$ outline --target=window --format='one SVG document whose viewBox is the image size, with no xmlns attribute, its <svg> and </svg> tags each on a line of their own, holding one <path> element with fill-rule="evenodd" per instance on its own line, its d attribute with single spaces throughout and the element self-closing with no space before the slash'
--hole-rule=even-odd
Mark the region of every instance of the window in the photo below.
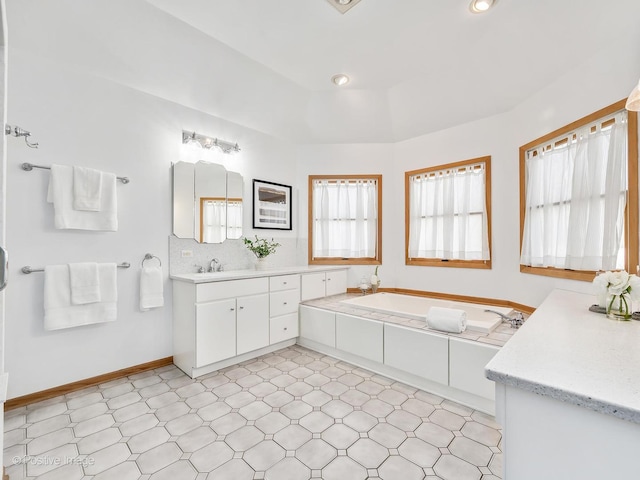
<svg viewBox="0 0 640 480">
<path fill-rule="evenodd" d="M 381 264 L 381 232 L 382 218 L 380 210 L 382 194 L 382 175 L 346 175 L 344 176 L 309 176 L 309 264 Z"/>
<path fill-rule="evenodd" d="M 623 100 L 551 133 L 520 148 L 521 244 L 521 272 L 590 281 L 598 270 L 628 269 L 635 272 L 638 257 L 637 114 L 625 111 Z"/>
<path fill-rule="evenodd" d="M 491 268 L 490 251 L 491 226 L 490 215 L 490 169 L 491 157 L 487 156 L 455 163 L 418 170 L 405 173 L 406 219 L 406 265 L 439 266 L 478 268 Z"/>
</svg>

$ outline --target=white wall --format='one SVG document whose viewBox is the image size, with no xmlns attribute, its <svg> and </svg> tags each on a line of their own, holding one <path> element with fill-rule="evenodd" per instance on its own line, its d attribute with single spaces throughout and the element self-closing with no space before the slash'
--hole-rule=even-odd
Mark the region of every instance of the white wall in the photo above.
<svg viewBox="0 0 640 480">
<path fill-rule="evenodd" d="M 382 286 L 441 292 L 508 300 L 535 307 L 555 288 L 560 288 L 590 293 L 590 283 L 519 273 L 519 146 L 626 97 L 640 76 L 640 64 L 634 61 L 640 58 L 640 45 L 622 40 L 620 50 L 600 52 L 510 112 L 394 144 L 362 145 L 309 145 L 299 147 L 299 188 L 306 195 L 306 175 L 324 173 L 383 173 L 383 263 L 379 270 Z M 492 270 L 406 266 L 404 258 L 405 238 L 404 191 L 404 172 L 420 168 L 484 156 L 492 156 Z M 350 286 L 355 287 L 360 275 L 372 273 L 372 266 L 352 267 L 349 278 Z M 307 236 L 306 224 L 300 235 Z"/>
<path fill-rule="evenodd" d="M 171 164 L 184 156 L 181 144 L 181 129 L 194 130 L 241 144 L 243 151 L 233 157 L 206 151 L 203 158 L 224 164 L 226 168 L 242 173 L 245 181 L 245 198 L 251 198 L 251 178 L 295 183 L 294 160 L 290 144 L 211 116 L 17 50 L 10 50 L 8 121 L 30 130 L 40 145 L 38 150 L 28 148 L 22 139 L 8 139 L 7 245 L 11 253 L 11 283 L 6 292 L 6 370 L 10 373 L 9 394 L 11 398 L 172 355 L 171 326 L 171 287 L 168 277 L 168 237 L 171 231 Z M 25 265 L 38 266 L 82 261 L 131 262 L 132 268 L 118 271 L 118 320 L 112 323 L 48 332 L 43 330 L 43 273 L 22 274 L 19 269 Z M 23 162 L 47 165 L 54 163 L 83 165 L 130 177 L 130 185 L 118 184 L 119 231 L 114 233 L 54 230 L 51 206 L 45 202 L 49 173 L 43 170 L 24 172 L 18 166 Z M 143 313 L 138 310 L 139 265 L 146 251 L 159 256 L 165 268 L 165 308 Z M 247 208 L 244 225 L 250 226 L 250 212 Z M 281 235 L 295 239 L 296 231 Z"/>
</svg>

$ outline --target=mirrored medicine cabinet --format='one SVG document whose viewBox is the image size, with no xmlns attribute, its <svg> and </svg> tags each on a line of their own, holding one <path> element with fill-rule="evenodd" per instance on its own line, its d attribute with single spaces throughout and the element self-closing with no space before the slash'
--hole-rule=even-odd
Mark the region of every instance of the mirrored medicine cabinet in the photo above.
<svg viewBox="0 0 640 480">
<path fill-rule="evenodd" d="M 173 234 L 179 238 L 192 238 L 201 243 L 221 243 L 227 239 L 238 239 L 242 237 L 243 210 L 243 178 L 239 173 L 227 171 L 222 165 L 200 161 L 194 164 L 187 162 L 178 162 L 173 165 Z"/>
</svg>

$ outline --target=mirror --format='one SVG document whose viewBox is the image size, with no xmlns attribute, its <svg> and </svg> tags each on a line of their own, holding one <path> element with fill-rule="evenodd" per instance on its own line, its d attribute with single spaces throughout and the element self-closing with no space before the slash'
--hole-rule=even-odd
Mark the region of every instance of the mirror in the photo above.
<svg viewBox="0 0 640 480">
<path fill-rule="evenodd" d="M 238 239 L 242 237 L 243 209 L 242 205 L 243 189 L 243 180 L 241 175 L 235 172 L 229 172 L 221 165 L 201 161 L 194 164 L 183 162 L 178 162 L 173 165 L 173 232 L 176 237 L 183 238 L 192 238 L 201 243 L 222 243 L 226 238 Z"/>
</svg>

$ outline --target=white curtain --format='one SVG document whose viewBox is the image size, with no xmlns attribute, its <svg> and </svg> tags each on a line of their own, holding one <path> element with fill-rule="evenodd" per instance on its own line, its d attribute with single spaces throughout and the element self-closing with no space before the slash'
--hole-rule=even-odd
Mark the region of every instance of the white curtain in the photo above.
<svg viewBox="0 0 640 480">
<path fill-rule="evenodd" d="M 203 203 L 203 227 L 202 238 L 204 243 L 220 243 L 226 239 L 226 202 L 223 198 L 222 200 L 208 200 Z"/>
<path fill-rule="evenodd" d="M 627 189 L 627 112 L 616 113 L 614 124 L 602 129 L 602 122 L 587 126 L 569 134 L 560 146 L 545 150 L 544 146 L 528 152 L 526 163 L 526 205 L 521 264 L 530 266 L 563 268 L 575 270 L 609 270 L 624 267 L 623 234 Z M 551 143 L 557 145 L 560 138 Z"/>
<path fill-rule="evenodd" d="M 481 163 L 453 169 L 415 175 L 409 178 L 410 212 L 409 239 L 409 258 L 417 258 L 458 259 L 463 260 L 489 260 L 488 221 L 486 211 L 485 178 L 485 165 Z"/>
<path fill-rule="evenodd" d="M 227 203 L 227 230 L 226 237 L 230 239 L 238 239 L 242 237 L 243 215 L 242 201 L 228 200 Z"/>
<path fill-rule="evenodd" d="M 353 180 L 346 179 L 342 180 L 316 180 L 313 184 L 313 257 L 318 258 L 324 257 L 339 258 L 371 258 L 376 256 L 378 207 L 377 202 L 377 181 L 373 179 Z"/>
</svg>

